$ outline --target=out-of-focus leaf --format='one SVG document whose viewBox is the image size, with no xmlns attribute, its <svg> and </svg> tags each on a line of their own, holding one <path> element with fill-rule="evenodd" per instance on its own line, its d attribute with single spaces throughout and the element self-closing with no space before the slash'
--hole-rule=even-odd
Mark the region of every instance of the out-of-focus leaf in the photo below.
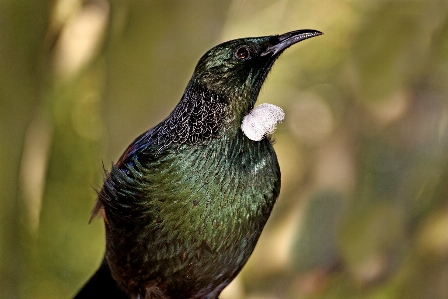
<svg viewBox="0 0 448 299">
<path fill-rule="evenodd" d="M 405 227 L 401 211 L 394 204 L 385 202 L 381 203 L 375 203 L 369 206 L 365 206 L 362 210 L 354 210 L 344 221 L 339 234 L 339 244 L 344 264 L 357 281 L 364 283 L 374 282 L 386 278 L 384 277 L 396 268 L 396 263 L 399 259 L 406 241 L 403 237 L 405 236 Z"/>
<path fill-rule="evenodd" d="M 413 80 L 428 61 L 429 50 L 431 37 L 434 33 L 434 23 L 444 17 L 443 11 L 438 11 L 439 1 L 388 1 L 381 5 L 375 10 L 366 12 L 362 25 L 353 44 L 352 53 L 352 58 L 349 62 L 353 70 L 351 81 L 352 85 L 362 100 L 373 101 L 380 101 L 387 100 L 395 91 Z"/>
<path fill-rule="evenodd" d="M 339 258 L 337 245 L 336 234 L 343 209 L 344 201 L 341 195 L 328 190 L 326 191 L 319 191 L 311 196 L 304 211 L 304 218 L 297 235 L 291 250 L 291 266 L 297 274 L 318 269 L 328 269 L 334 267 Z"/>
</svg>

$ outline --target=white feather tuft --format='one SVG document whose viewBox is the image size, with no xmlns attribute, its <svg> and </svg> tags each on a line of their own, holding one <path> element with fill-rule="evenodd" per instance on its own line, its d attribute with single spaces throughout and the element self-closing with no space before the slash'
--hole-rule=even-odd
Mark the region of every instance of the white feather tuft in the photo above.
<svg viewBox="0 0 448 299">
<path fill-rule="evenodd" d="M 279 122 L 283 121 L 285 114 L 281 108 L 272 104 L 265 103 L 258 106 L 252 109 L 243 119 L 241 126 L 241 128 L 246 137 L 254 141 L 259 141 L 263 139 L 266 135 L 274 133 L 276 127 Z"/>
</svg>

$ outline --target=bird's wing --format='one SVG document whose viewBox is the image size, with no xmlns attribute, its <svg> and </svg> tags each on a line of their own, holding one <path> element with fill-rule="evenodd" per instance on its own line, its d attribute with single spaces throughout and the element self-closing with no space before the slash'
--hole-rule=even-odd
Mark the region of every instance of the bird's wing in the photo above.
<svg viewBox="0 0 448 299">
<path fill-rule="evenodd" d="M 145 132 L 135 139 L 127 148 L 123 153 L 117 162 L 116 165 L 118 168 L 131 156 L 137 152 L 145 149 L 154 145 L 155 141 L 153 137 L 153 129 L 150 130 Z"/>
<path fill-rule="evenodd" d="M 90 216 L 89 223 L 96 217 L 99 216 L 100 211 L 103 211 L 103 205 L 101 201 L 97 198 L 95 202 L 95 204 Z M 100 213 L 103 215 L 103 219 L 106 220 L 104 216 L 104 213 Z"/>
<path fill-rule="evenodd" d="M 138 152 L 142 152 L 148 149 L 148 148 L 152 148 L 156 145 L 156 141 L 154 137 L 155 129 L 158 127 L 156 127 L 149 130 L 142 134 L 133 141 L 127 148 L 123 153 L 115 165 L 117 168 L 121 168 L 124 163 L 132 156 Z M 89 222 L 91 222 L 95 217 L 99 216 L 100 212 L 103 217 L 104 221 L 107 221 L 103 212 L 103 204 L 100 198 L 101 196 L 101 192 L 102 191 L 98 192 L 98 196 L 93 209 L 91 215 Z M 109 174 L 104 170 L 106 176 Z"/>
</svg>

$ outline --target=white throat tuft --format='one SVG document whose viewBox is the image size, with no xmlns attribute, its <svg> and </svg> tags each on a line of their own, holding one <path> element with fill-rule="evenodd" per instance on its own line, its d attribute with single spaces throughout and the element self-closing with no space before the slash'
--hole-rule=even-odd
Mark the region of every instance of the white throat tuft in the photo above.
<svg viewBox="0 0 448 299">
<path fill-rule="evenodd" d="M 264 103 L 259 105 L 251 110 L 242 120 L 241 128 L 246 137 L 254 141 L 260 141 L 267 135 L 274 133 L 275 130 L 278 123 L 283 121 L 285 114 L 281 108 L 272 104 Z"/>
</svg>

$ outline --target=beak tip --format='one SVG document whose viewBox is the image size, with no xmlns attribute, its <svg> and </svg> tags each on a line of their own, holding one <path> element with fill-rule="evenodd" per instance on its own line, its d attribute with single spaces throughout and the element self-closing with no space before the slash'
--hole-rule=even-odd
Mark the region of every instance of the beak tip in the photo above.
<svg viewBox="0 0 448 299">
<path fill-rule="evenodd" d="M 298 38 L 301 40 L 317 36 L 321 35 L 325 34 L 324 33 L 318 30 L 310 29 L 305 29 L 303 30 L 298 30 L 294 32 L 295 34 L 293 35 L 297 36 L 301 36 Z"/>
<path fill-rule="evenodd" d="M 260 55 L 264 56 L 268 54 L 275 55 L 281 52 L 293 44 L 304 40 L 310 38 L 318 36 L 323 34 L 323 32 L 317 30 L 311 29 L 301 29 L 303 30 L 298 30 L 279 35 L 277 36 L 278 42 L 270 47 L 264 52 Z"/>
</svg>

